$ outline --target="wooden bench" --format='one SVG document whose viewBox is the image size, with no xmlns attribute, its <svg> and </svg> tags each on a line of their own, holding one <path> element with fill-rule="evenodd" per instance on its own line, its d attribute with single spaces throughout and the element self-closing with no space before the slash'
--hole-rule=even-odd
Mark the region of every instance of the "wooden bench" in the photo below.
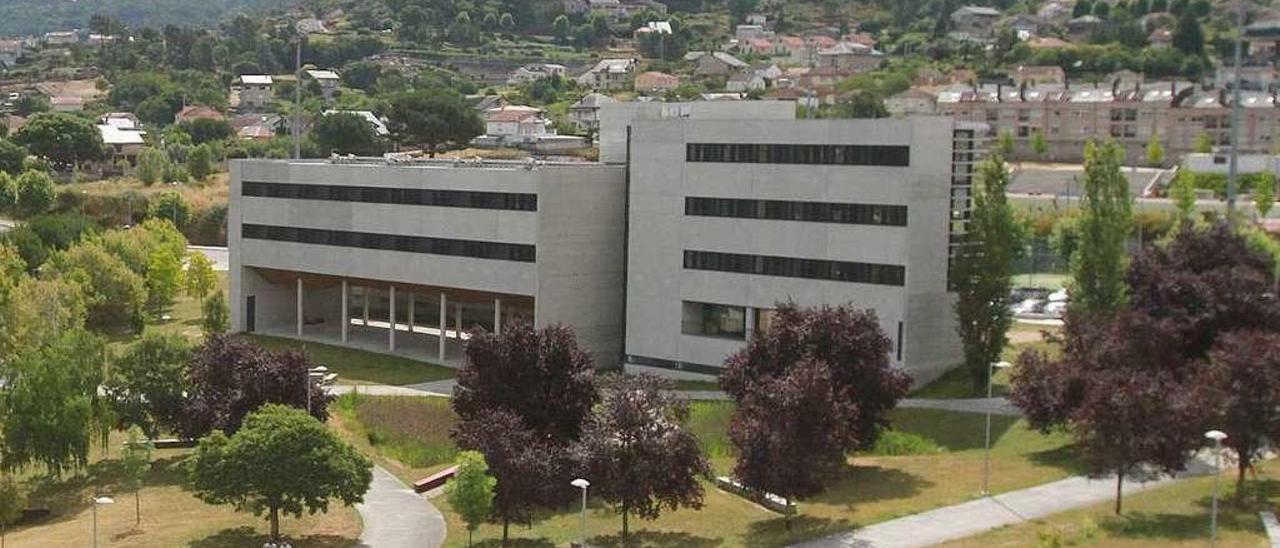
<svg viewBox="0 0 1280 548">
<path fill-rule="evenodd" d="M 452 466 L 426 478 L 420 480 L 414 483 L 414 489 L 415 493 L 423 493 L 435 489 L 444 485 L 455 475 L 457 467 Z"/>
</svg>

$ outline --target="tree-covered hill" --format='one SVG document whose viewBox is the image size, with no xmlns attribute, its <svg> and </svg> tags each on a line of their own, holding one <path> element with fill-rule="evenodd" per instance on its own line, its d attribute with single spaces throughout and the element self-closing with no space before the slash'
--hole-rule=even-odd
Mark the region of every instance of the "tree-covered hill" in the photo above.
<svg viewBox="0 0 1280 548">
<path fill-rule="evenodd" d="M 130 26 L 161 26 L 168 24 L 204 27 L 224 19 L 237 12 L 252 12 L 287 7 L 295 3 L 289 0 L 2 0 L 0 4 L 0 35 L 25 35 L 87 27 L 88 19 L 95 14 L 106 14 L 118 18 Z"/>
</svg>

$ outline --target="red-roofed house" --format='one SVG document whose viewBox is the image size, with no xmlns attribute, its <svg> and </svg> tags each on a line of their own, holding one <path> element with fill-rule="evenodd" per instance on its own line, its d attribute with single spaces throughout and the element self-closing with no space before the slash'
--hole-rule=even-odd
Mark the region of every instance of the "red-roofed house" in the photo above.
<svg viewBox="0 0 1280 548">
<path fill-rule="evenodd" d="M 762 55 L 774 55 L 776 51 L 774 43 L 767 39 L 763 38 L 751 38 L 739 43 L 739 49 L 742 53 Z"/>
<path fill-rule="evenodd" d="M 635 91 L 644 93 L 659 92 L 674 89 L 680 85 L 680 78 L 674 75 L 653 71 L 638 74 L 634 79 L 634 87 Z"/>
<path fill-rule="evenodd" d="M 523 137 L 549 134 L 548 129 L 549 121 L 542 117 L 543 110 L 533 107 L 512 105 L 488 111 L 485 116 L 486 130 L 486 136 L 505 137 L 514 136 Z"/>
<path fill-rule="evenodd" d="M 200 119 L 206 119 L 221 120 L 225 119 L 224 115 L 220 112 L 210 107 L 199 105 L 191 105 L 184 108 L 175 115 L 175 123 L 180 123 Z"/>
</svg>

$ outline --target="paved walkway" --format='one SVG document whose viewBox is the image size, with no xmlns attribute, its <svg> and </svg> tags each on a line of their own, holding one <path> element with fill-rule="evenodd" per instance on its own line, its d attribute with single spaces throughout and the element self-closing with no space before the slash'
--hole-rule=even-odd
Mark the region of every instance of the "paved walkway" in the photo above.
<svg viewBox="0 0 1280 548">
<path fill-rule="evenodd" d="M 373 472 L 373 480 L 364 502 L 356 506 L 363 520 L 363 530 L 360 537 L 361 547 L 376 548 L 435 548 L 441 546 L 445 540 L 446 527 L 443 515 L 428 501 L 381 467 L 375 466 Z"/>
<path fill-rule="evenodd" d="M 1030 488 L 978 499 L 872 525 L 858 530 L 797 544 L 792 548 L 908 548 L 930 546 L 976 535 L 1001 527 L 1041 518 L 1061 512 L 1115 500 L 1115 478 L 1096 478 L 1074 477 Z M 1186 477 L 1209 474 L 1213 468 L 1204 463 L 1202 458 L 1188 464 L 1188 470 L 1174 478 L 1167 477 L 1143 482 L 1127 479 L 1123 487 L 1125 496 L 1163 486 Z"/>
</svg>

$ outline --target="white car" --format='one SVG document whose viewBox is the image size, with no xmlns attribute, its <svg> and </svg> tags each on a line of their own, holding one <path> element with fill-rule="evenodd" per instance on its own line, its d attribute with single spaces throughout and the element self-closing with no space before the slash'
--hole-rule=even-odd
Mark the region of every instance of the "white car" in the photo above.
<svg viewBox="0 0 1280 548">
<path fill-rule="evenodd" d="M 1043 313 L 1054 318 L 1062 318 L 1065 314 L 1068 304 L 1066 301 L 1054 301 L 1047 304 L 1044 308 Z"/>
<path fill-rule="evenodd" d="M 1029 314 L 1033 314 L 1039 311 L 1044 305 L 1044 301 L 1037 298 L 1029 298 L 1014 306 L 1012 311 L 1016 315 Z"/>
<path fill-rule="evenodd" d="M 1062 288 L 1056 291 L 1055 291 L 1048 296 L 1049 302 L 1053 303 L 1064 302 L 1068 301 L 1069 297 L 1066 288 Z"/>
</svg>

